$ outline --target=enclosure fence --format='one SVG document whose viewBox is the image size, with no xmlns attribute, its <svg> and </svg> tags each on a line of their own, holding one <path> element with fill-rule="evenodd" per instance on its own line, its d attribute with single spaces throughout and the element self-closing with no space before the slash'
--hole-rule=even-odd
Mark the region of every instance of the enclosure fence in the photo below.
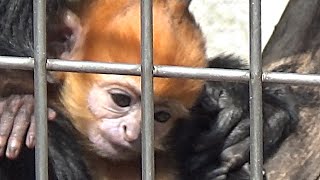
<svg viewBox="0 0 320 180">
<path fill-rule="evenodd" d="M 320 76 L 316 75 L 306 75 L 291 73 L 262 73 L 261 48 L 261 4 L 260 0 L 250 0 L 250 70 L 239 70 L 212 68 L 201 68 L 162 66 L 153 66 L 153 50 L 152 46 L 153 42 L 152 17 L 152 0 L 141 0 L 141 35 L 142 39 L 141 52 L 141 64 L 125 64 L 79 61 L 70 61 L 55 59 L 46 59 L 46 0 L 34 0 L 34 43 L 35 47 L 34 58 L 4 57 L 0 56 L 0 68 L 13 69 L 34 70 L 35 104 L 35 113 L 37 133 L 36 154 L 36 180 L 48 180 L 48 151 L 47 128 L 47 89 L 46 70 L 59 71 L 113 74 L 134 75 L 142 77 L 142 131 L 142 180 L 154 180 L 154 153 L 153 100 L 153 77 L 184 78 L 188 78 L 218 81 L 249 82 L 250 86 L 250 163 L 251 175 L 250 179 L 255 180 L 262 180 L 263 148 L 263 143 L 262 98 L 262 82 L 314 85 L 320 85 Z"/>
</svg>

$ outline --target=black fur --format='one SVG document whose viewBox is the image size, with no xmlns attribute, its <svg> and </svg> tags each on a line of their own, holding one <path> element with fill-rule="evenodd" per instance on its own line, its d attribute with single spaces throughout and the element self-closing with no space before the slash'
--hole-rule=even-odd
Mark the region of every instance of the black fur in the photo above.
<svg viewBox="0 0 320 180">
<path fill-rule="evenodd" d="M 7 55 L 27 57 L 33 57 L 33 6 L 33 0 L 0 0 L 0 55 Z M 66 6 L 65 0 L 47 0 L 47 20 L 47 24 L 48 34 L 53 33 L 56 29 L 57 23 L 61 22 L 61 13 Z"/>
<path fill-rule="evenodd" d="M 33 57 L 33 4 L 33 0 L 0 0 L 0 55 L 12 56 Z M 75 131 L 68 121 L 59 117 L 56 122 L 49 122 L 48 126 L 49 148 L 49 175 L 50 179 L 67 180 L 75 180 L 73 179 L 85 180 L 90 179 L 79 146 L 76 142 L 75 135 Z M 9 160 L 5 158 L 0 160 L 0 179 L 3 180 L 23 180 L 34 180 L 35 178 L 34 151 L 24 147 L 18 159 L 16 160 Z M 62 23 L 61 14 L 66 7 L 66 4 L 64 0 L 47 0 L 47 23 L 48 34 L 55 34 Z M 55 55 L 59 50 L 55 51 L 51 51 L 51 55 Z M 59 36 L 53 36 L 59 41 L 61 40 Z M 30 71 L 31 77 L 32 79 L 32 72 Z M 11 71 L 15 72 L 15 70 L 7 70 Z"/>
<path fill-rule="evenodd" d="M 182 173 L 182 179 L 187 180 L 242 179 L 249 179 L 249 135 L 250 131 L 249 126 L 249 88 L 247 83 L 215 82 L 207 82 L 202 94 L 195 105 L 192 109 L 192 120 L 186 125 L 178 130 L 176 145 L 177 149 L 176 155 L 178 159 Z M 294 129 L 298 121 L 295 106 L 295 100 L 291 93 L 289 88 L 283 85 L 269 84 L 264 84 L 263 100 L 264 136 L 264 154 L 265 158 L 270 157 L 277 149 L 279 145 Z M 210 68 L 246 69 L 246 66 L 242 65 L 241 60 L 230 56 L 221 56 L 210 60 L 209 65 Z"/>
</svg>

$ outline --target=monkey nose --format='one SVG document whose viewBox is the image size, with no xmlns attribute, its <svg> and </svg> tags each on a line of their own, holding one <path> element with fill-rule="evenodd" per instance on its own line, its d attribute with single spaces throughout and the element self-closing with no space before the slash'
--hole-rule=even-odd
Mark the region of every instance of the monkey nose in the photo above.
<svg viewBox="0 0 320 180">
<path fill-rule="evenodd" d="M 125 141 L 130 142 L 134 141 L 138 139 L 140 134 L 140 125 L 138 128 L 138 125 L 123 123 L 121 126 L 122 131 L 123 135 Z"/>
</svg>

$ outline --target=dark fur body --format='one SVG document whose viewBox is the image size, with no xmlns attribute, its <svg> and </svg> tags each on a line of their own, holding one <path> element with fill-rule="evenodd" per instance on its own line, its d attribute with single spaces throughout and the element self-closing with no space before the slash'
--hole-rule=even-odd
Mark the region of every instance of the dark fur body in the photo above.
<svg viewBox="0 0 320 180">
<path fill-rule="evenodd" d="M 320 160 L 319 156 L 320 148 L 319 144 L 320 140 L 320 125 L 319 121 L 320 117 L 319 114 L 320 108 L 320 89 L 318 86 L 308 85 L 292 85 L 293 91 L 298 101 L 299 109 L 298 107 L 299 122 L 295 132 L 290 135 L 281 146 L 277 153 L 267 160 L 265 164 L 265 167 L 267 171 L 267 175 L 269 179 L 275 179 L 284 180 L 288 179 L 295 180 L 310 180 L 319 179 L 320 175 L 320 167 L 319 169 Z M 265 71 L 271 71 L 305 74 L 320 74 L 319 63 L 320 52 L 318 47 L 316 47 L 305 53 L 299 53 L 270 62 L 264 66 Z M 305 39 L 304 36 L 301 36 L 302 40 L 301 41 L 303 45 L 310 43 L 309 39 Z M 312 38 L 312 42 L 318 42 L 318 38 Z M 310 34 L 310 31 L 303 31 L 303 33 Z M 317 26 L 310 24 L 311 29 Z M 300 16 L 296 17 L 291 18 L 301 18 Z"/>
<path fill-rule="evenodd" d="M 249 179 L 249 138 L 250 132 L 249 123 L 249 88 L 247 83 L 217 82 L 207 82 L 203 92 L 198 101 L 192 110 L 192 121 L 181 131 L 190 133 L 187 136 L 182 133 L 181 139 L 177 140 L 177 156 L 181 163 L 182 179 L 190 180 L 223 179 L 236 180 Z M 263 103 L 264 109 L 263 113 L 264 123 L 264 161 L 277 151 L 278 147 L 289 134 L 293 132 L 298 123 L 298 119 L 296 105 L 296 101 L 289 87 L 283 85 L 269 84 L 264 84 Z M 212 58 L 208 67 L 215 68 L 222 68 L 247 69 L 241 64 L 241 60 L 230 56 Z"/>
</svg>

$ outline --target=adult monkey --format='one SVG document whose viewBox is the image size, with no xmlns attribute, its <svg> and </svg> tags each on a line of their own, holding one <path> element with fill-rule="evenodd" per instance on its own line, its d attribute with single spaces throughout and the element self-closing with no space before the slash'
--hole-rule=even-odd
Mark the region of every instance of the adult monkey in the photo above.
<svg viewBox="0 0 320 180">
<path fill-rule="evenodd" d="M 318 29 L 320 15 L 319 10 L 320 4 L 320 0 L 311 0 L 307 2 L 299 0 L 290 1 L 263 53 L 264 60 L 264 68 L 268 71 L 282 71 L 306 74 L 320 74 L 319 56 L 320 38 Z M 302 179 L 307 180 L 319 179 L 320 173 L 320 167 L 319 169 L 320 160 L 319 156 L 320 148 L 319 144 L 320 140 L 320 131 L 319 114 L 320 108 L 319 86 L 310 86 L 298 85 L 292 87 L 297 98 L 300 107 L 298 112 L 300 120 L 296 132 L 289 137 L 274 156 L 267 161 L 265 165 L 268 178 L 273 179 L 287 179 L 298 180 Z"/>
<path fill-rule="evenodd" d="M 8 158 L 13 159 L 17 157 L 24 141 L 26 133 L 26 144 L 29 148 L 33 148 L 35 144 L 35 121 L 33 115 L 33 84 L 33 73 L 30 71 L 2 69 L 0 72 L 0 97 L 2 97 L 0 101 L 0 156 L 6 155 Z M 14 1 L 16 0 L 0 0 L 0 55 L 5 56 L 33 57 L 33 4 L 32 0 Z M 47 33 L 48 57 L 56 57 L 60 54 L 68 49 L 69 45 L 70 32 L 66 31 L 62 16 L 68 7 L 65 0 L 47 0 Z M 53 84 L 49 84 L 49 97 L 54 95 L 58 88 Z M 49 119 L 53 120 L 56 114 L 53 110 L 49 108 Z M 54 98 L 49 98 L 49 105 L 52 105 Z"/>
<path fill-rule="evenodd" d="M 308 74 L 316 74 L 320 73 L 319 67 L 319 30 L 318 32 L 320 13 L 319 14 L 320 0 L 311 0 L 307 2 L 302 0 L 295 0 L 289 2 L 285 11 L 266 47 L 263 53 L 263 66 L 266 71 L 272 71 Z M 281 145 L 278 151 L 271 156 L 265 157 L 265 162 L 264 166 L 266 171 L 266 175 L 268 179 L 289 179 L 296 180 L 305 179 L 309 180 L 318 179 L 320 174 L 320 170 L 319 166 L 320 162 L 319 156 L 320 148 L 319 144 L 320 138 L 319 110 L 320 104 L 319 91 L 319 87 L 298 85 L 296 86 L 291 86 L 292 92 L 296 99 L 297 105 L 298 123 L 295 130 L 289 136 Z M 220 167 L 212 167 L 210 172 L 213 172 Z M 243 152 L 240 148 L 237 153 Z M 232 175 L 232 171 L 226 174 Z M 248 177 L 243 179 L 249 179 L 249 175 Z"/>
<path fill-rule="evenodd" d="M 263 67 L 265 71 L 270 71 L 309 74 L 320 74 L 319 57 L 320 37 L 318 32 L 320 13 L 319 14 L 320 0 L 311 0 L 307 2 L 302 0 L 289 1 L 289 2 L 275 30 L 263 52 Z M 287 179 L 298 180 L 302 179 L 307 180 L 319 179 L 320 173 L 320 167 L 319 169 L 320 160 L 319 156 L 320 148 L 319 144 L 320 140 L 319 107 L 320 107 L 319 86 L 291 85 L 292 92 L 296 99 L 297 105 L 297 112 L 299 121 L 295 130 L 281 145 L 278 151 L 271 156 L 266 158 L 264 166 L 266 171 L 266 175 L 268 179 L 276 179 L 283 180 Z"/>
<path fill-rule="evenodd" d="M 27 141 L 27 146 L 34 147 L 34 137 L 35 133 L 34 124 L 34 118 L 30 117 L 33 112 L 33 98 L 31 94 L 33 93 L 33 75 L 32 71 L 12 70 L 1 69 L 0 74 L 0 97 L 2 97 L 0 103 L 0 114 L 1 118 L 0 125 L 0 139 L 1 155 L 6 154 L 8 158 L 13 159 L 17 157 L 21 149 L 24 149 L 20 157 L 14 161 L 12 161 L 4 157 L 0 160 L 0 178 L 5 180 L 10 179 L 34 179 L 34 150 L 30 150 L 23 146 L 25 135 L 31 119 L 33 120 L 29 129 Z M 33 56 L 33 20 L 32 0 L 0 0 L 0 55 L 27 57 Z M 50 179 L 89 179 L 85 164 L 82 160 L 78 144 L 74 144 L 73 132 L 75 132 L 65 119 L 59 116 L 55 122 L 49 122 L 49 175 Z M 63 30 L 62 21 L 60 13 L 64 11 L 67 7 L 64 0 L 51 0 L 47 2 L 48 26 L 48 33 L 51 38 L 48 47 L 50 56 L 54 56 L 66 47 L 64 34 L 59 34 L 60 30 Z M 56 117 L 56 113 L 51 111 L 49 115 L 50 120 Z M 49 93 L 55 94 L 56 87 L 50 85 L 48 90 L 55 90 Z M 63 144 L 68 145 L 68 148 L 60 148 Z M 6 146 L 7 140 L 10 135 L 8 146 Z M 11 95 L 13 94 L 21 94 L 19 95 Z"/>
</svg>

